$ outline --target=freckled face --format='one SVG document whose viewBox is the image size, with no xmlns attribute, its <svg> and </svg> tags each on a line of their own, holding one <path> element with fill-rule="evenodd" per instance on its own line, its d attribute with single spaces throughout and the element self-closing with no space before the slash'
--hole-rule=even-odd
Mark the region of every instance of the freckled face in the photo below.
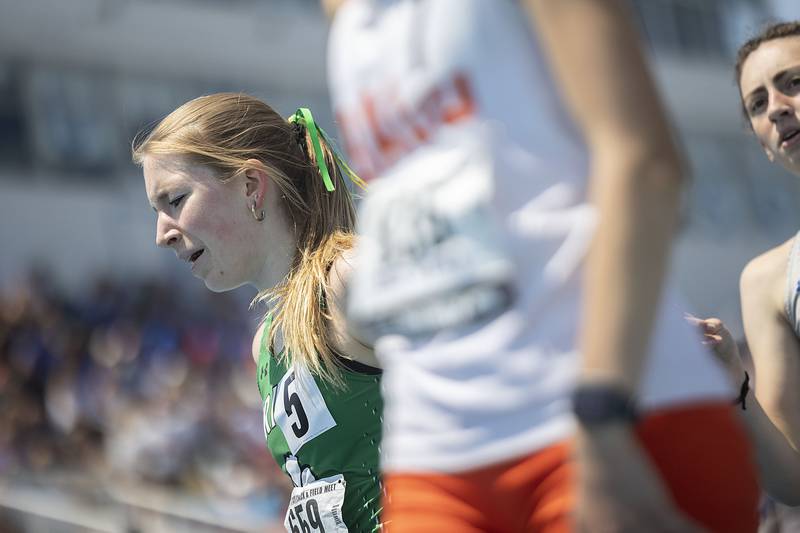
<svg viewBox="0 0 800 533">
<path fill-rule="evenodd" d="M 747 57 L 742 67 L 740 86 L 743 102 L 753 130 L 771 160 L 775 160 L 792 172 L 800 175 L 800 35 L 776 39 L 763 43 Z"/>
<path fill-rule="evenodd" d="M 258 226 L 248 209 L 244 184 L 236 176 L 225 183 L 218 179 L 208 168 L 188 162 L 179 156 L 145 156 L 143 163 L 144 179 L 147 196 L 157 215 L 156 242 L 158 246 L 172 248 L 178 257 L 191 265 L 192 273 L 203 280 L 209 289 L 216 292 L 230 290 L 252 281 L 262 261 L 252 243 L 258 242 Z"/>
</svg>

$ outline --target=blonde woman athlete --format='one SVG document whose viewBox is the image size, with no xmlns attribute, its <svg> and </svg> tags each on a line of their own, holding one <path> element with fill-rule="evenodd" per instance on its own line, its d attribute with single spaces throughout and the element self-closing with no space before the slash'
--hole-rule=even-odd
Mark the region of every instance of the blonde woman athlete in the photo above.
<svg viewBox="0 0 800 533">
<path fill-rule="evenodd" d="M 376 350 L 384 368 L 385 420 L 382 463 L 387 491 L 384 519 L 390 532 L 546 532 L 587 531 L 683 532 L 701 529 L 727 533 L 756 531 L 758 489 L 745 435 L 729 406 L 733 392 L 717 362 L 699 343 L 697 332 L 682 320 L 682 307 L 667 268 L 683 170 L 623 0 L 347 0 L 327 2 L 334 15 L 329 44 L 329 77 L 335 112 L 356 169 L 374 179 L 361 212 L 358 272 L 348 290 L 348 311 L 362 334 L 377 339 Z"/>
<path fill-rule="evenodd" d="M 290 533 L 333 532 L 369 532 L 379 526 L 380 492 L 378 465 L 382 404 L 379 392 L 381 373 L 371 348 L 352 336 L 344 323 L 341 304 L 343 282 L 351 268 L 347 256 L 353 242 L 354 208 L 337 158 L 308 110 L 302 108 L 288 122 L 260 100 L 241 94 L 216 94 L 191 100 L 168 115 L 152 131 L 134 142 L 133 157 L 143 168 L 147 196 L 157 216 L 156 243 L 172 249 L 212 291 L 227 291 L 246 284 L 255 286 L 271 310 L 253 339 L 253 355 L 257 362 L 258 386 L 263 402 L 264 430 L 270 452 L 295 484 L 284 523 Z"/>
<path fill-rule="evenodd" d="M 791 506 L 800 506 L 800 232 L 794 237 L 750 261 L 741 274 L 740 288 L 744 328 L 755 369 L 755 397 L 749 393 L 750 376 L 746 373 L 736 345 L 728 331 L 718 319 L 696 320 L 728 369 L 732 381 L 741 392 L 741 400 L 736 407 L 753 434 L 762 482 L 765 489 L 774 499 Z M 771 161 L 779 163 L 800 177 L 800 21 L 772 25 L 740 47 L 736 71 L 744 111 L 752 130 Z"/>
</svg>

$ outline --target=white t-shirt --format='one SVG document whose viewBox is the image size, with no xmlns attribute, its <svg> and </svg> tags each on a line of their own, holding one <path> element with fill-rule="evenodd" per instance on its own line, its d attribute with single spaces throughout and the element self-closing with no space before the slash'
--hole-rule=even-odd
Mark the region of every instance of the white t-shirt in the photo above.
<svg viewBox="0 0 800 533">
<path fill-rule="evenodd" d="M 569 436 L 573 428 L 568 397 L 578 369 L 577 343 L 581 266 L 593 234 L 596 212 L 586 199 L 587 151 L 558 98 L 524 10 L 513 0 L 348 0 L 334 19 L 329 45 L 329 82 L 337 120 L 355 170 L 372 182 L 361 212 L 362 255 L 351 291 L 351 315 L 356 323 L 367 323 L 378 336 L 376 350 L 384 366 L 385 426 L 382 467 L 388 471 L 463 471 L 530 453 Z M 662 299 L 639 401 L 645 409 L 731 396 L 723 374 L 682 316 L 684 307 L 669 282 Z"/>
</svg>

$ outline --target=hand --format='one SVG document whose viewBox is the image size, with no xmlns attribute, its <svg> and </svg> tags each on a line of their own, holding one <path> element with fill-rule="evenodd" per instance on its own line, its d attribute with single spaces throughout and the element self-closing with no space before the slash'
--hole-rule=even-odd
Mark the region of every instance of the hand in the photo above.
<svg viewBox="0 0 800 533">
<path fill-rule="evenodd" d="M 686 312 L 685 317 L 690 324 L 697 326 L 700 330 L 704 338 L 703 343 L 711 347 L 714 353 L 723 364 L 730 374 L 736 386 L 740 385 L 744 378 L 744 367 L 741 360 L 739 350 L 736 342 L 721 320 L 714 318 L 701 319 Z"/>
<path fill-rule="evenodd" d="M 698 533 L 704 531 L 676 508 L 658 475 L 636 440 L 630 428 L 624 424 L 609 425 L 600 428 L 580 429 L 577 439 L 578 484 L 576 517 L 577 531 L 583 533 L 639 533 L 643 531 L 654 533 Z"/>
</svg>

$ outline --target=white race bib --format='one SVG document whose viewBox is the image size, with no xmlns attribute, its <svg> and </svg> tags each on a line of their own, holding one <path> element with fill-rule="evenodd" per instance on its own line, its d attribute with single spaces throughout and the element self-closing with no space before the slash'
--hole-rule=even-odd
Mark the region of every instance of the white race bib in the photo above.
<svg viewBox="0 0 800 533">
<path fill-rule="evenodd" d="M 349 283 L 348 312 L 359 332 L 373 341 L 385 334 L 419 335 L 475 321 L 507 307 L 511 301 L 514 267 L 492 206 L 494 190 L 494 167 L 490 151 L 480 140 L 480 134 L 449 139 L 417 150 L 370 188 L 360 213 L 360 238 L 358 248 L 358 273 Z"/>
<path fill-rule="evenodd" d="M 348 530 L 342 515 L 342 508 L 344 500 L 346 483 L 342 474 L 318 480 L 301 487 L 296 487 L 292 492 L 284 524 L 288 533 L 347 533 Z"/>
<path fill-rule="evenodd" d="M 273 390 L 265 403 L 264 418 L 265 435 L 269 433 L 275 425 L 280 427 L 292 454 L 296 454 L 303 445 L 337 425 L 336 424 L 313 377 L 305 367 L 299 365 L 294 368 L 290 368 Z"/>
</svg>

